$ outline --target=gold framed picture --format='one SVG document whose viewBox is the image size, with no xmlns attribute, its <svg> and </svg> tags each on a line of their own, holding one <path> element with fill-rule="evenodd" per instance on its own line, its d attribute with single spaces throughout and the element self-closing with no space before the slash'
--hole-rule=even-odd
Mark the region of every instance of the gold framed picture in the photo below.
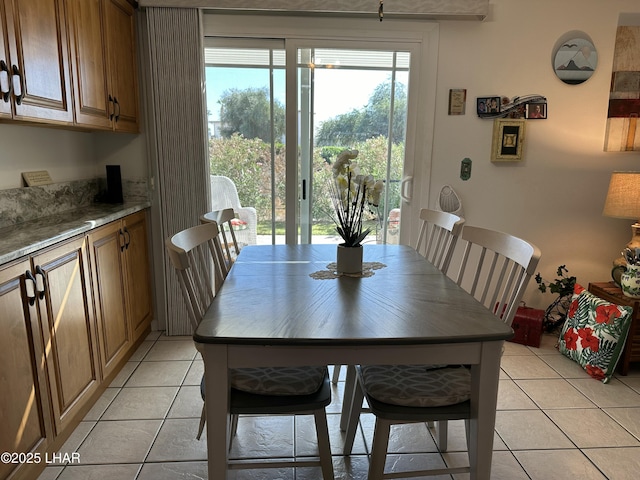
<svg viewBox="0 0 640 480">
<path fill-rule="evenodd" d="M 525 120 L 503 119 L 495 119 L 494 123 L 491 162 L 514 161 L 518 161 L 522 160 L 522 156 L 525 137 Z"/>
</svg>

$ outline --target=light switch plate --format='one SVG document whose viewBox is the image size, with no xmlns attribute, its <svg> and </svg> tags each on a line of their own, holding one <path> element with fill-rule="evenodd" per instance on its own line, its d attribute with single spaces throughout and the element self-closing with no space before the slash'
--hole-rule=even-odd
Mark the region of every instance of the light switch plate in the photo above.
<svg viewBox="0 0 640 480">
<path fill-rule="evenodd" d="M 469 180 L 471 175 L 471 171 L 472 163 L 471 159 L 467 158 L 465 158 L 461 161 L 460 178 L 463 180 Z"/>
</svg>

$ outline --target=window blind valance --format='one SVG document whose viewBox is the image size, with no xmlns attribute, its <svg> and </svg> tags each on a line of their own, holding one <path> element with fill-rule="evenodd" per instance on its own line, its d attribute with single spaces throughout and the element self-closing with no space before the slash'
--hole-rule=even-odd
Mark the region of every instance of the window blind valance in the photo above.
<svg viewBox="0 0 640 480">
<path fill-rule="evenodd" d="M 288 14 L 357 16 L 370 15 L 377 19 L 378 11 L 378 3 L 371 0 L 351 0 L 347 2 L 343 0 L 139 0 L 139 6 L 144 7 L 184 7 L 239 12 L 257 12 L 273 14 Z M 384 4 L 384 18 L 426 19 L 437 20 L 484 20 L 489 12 L 489 0 L 387 0 Z"/>
</svg>

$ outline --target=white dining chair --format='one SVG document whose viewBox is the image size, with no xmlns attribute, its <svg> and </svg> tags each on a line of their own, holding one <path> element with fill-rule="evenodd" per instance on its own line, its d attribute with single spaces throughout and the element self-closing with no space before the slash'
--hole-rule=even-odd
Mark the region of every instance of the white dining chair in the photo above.
<svg viewBox="0 0 640 480">
<path fill-rule="evenodd" d="M 420 212 L 420 228 L 418 240 L 416 246 L 416 250 L 441 271 L 446 274 L 458 239 L 462 231 L 465 221 L 462 217 L 454 214 L 440 211 L 423 208 Z"/>
<path fill-rule="evenodd" d="M 407 423 L 438 422 L 438 448 L 443 453 L 447 448 L 447 421 L 464 419 L 467 430 L 467 442 L 471 441 L 468 434 L 469 422 L 473 414 L 470 403 L 471 377 L 469 368 L 459 365 L 369 365 L 356 367 L 357 381 L 353 393 L 344 447 L 344 455 L 350 455 L 353 445 L 356 428 L 364 398 L 369 406 L 367 410 L 375 414 L 375 424 L 368 480 L 378 480 L 411 476 L 465 473 L 470 471 L 470 466 L 388 474 L 384 472 L 391 425 Z M 537 247 L 521 239 L 508 234 L 472 226 L 465 226 L 462 230 L 461 239 L 466 242 L 455 282 L 471 294 L 497 317 L 510 325 L 529 281 L 535 271 L 541 254 Z"/>
<path fill-rule="evenodd" d="M 327 367 L 285 367 L 279 368 L 253 368 L 231 369 L 230 374 L 230 412 L 232 416 L 232 435 L 236 434 L 238 415 L 314 415 L 319 453 L 319 460 L 307 459 L 301 462 L 296 460 L 277 462 L 252 459 L 245 462 L 241 460 L 228 463 L 230 468 L 239 469 L 277 468 L 283 465 L 321 466 L 323 480 L 330 480 L 334 478 L 325 407 L 331 403 L 331 388 Z M 190 321 L 195 331 L 228 274 L 220 241 L 220 233 L 217 222 L 212 221 L 180 231 L 165 241 L 170 260 L 176 271 Z M 205 424 L 206 410 L 204 405 L 197 438 L 201 436 Z M 206 403 L 204 374 L 201 383 L 201 395 Z"/>
<path fill-rule="evenodd" d="M 225 253 L 224 260 L 229 270 L 240 252 L 240 247 L 236 237 L 233 221 L 235 220 L 235 211 L 231 208 L 227 208 L 222 210 L 217 210 L 205 213 L 200 218 L 200 223 L 207 223 L 216 222 L 219 227 L 222 251 Z M 231 242 L 227 237 L 228 234 L 231 238 Z"/>
<path fill-rule="evenodd" d="M 454 252 L 457 241 L 462 231 L 465 220 L 455 214 L 424 208 L 420 210 L 420 226 L 419 235 L 416 246 L 416 251 L 423 256 L 445 274 L 447 270 Z M 338 384 L 341 369 L 341 365 L 333 365 L 332 384 Z M 347 385 L 345 393 L 347 396 L 351 393 L 350 385 Z"/>
</svg>

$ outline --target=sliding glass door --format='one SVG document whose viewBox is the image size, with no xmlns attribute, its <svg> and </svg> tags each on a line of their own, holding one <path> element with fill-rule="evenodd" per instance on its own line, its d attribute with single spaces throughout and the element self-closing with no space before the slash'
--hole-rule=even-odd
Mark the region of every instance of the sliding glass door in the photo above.
<svg viewBox="0 0 640 480">
<path fill-rule="evenodd" d="M 229 177 L 235 185 L 242 206 L 257 210 L 257 243 L 339 243 L 329 192 L 333 163 L 341 149 L 355 149 L 359 151 L 357 162 L 362 173 L 371 175 L 384 182 L 384 190 L 378 210 L 370 213 L 368 220 L 371 233 L 366 242 L 399 243 L 402 210 L 407 206 L 412 190 L 410 179 L 414 172 L 415 128 L 417 109 L 420 43 L 322 38 L 300 38 L 285 31 L 280 38 L 256 38 L 239 38 L 220 35 L 205 38 L 206 95 L 209 131 L 209 159 L 211 174 Z M 216 19 L 216 31 L 225 30 L 221 19 Z M 239 221 L 239 228 L 247 228 Z"/>
<path fill-rule="evenodd" d="M 364 175 L 373 175 L 376 180 L 382 180 L 385 186 L 379 207 L 367 216 L 367 226 L 372 231 L 366 242 L 397 243 L 401 205 L 399 189 L 405 157 L 405 147 L 410 53 L 403 51 L 341 48 L 303 47 L 296 50 L 298 117 L 298 180 L 300 184 L 298 226 L 299 242 L 304 243 L 338 241 L 335 232 L 330 194 L 332 178 L 332 165 L 342 149 L 358 150 L 359 154 L 355 161 Z"/>
</svg>

